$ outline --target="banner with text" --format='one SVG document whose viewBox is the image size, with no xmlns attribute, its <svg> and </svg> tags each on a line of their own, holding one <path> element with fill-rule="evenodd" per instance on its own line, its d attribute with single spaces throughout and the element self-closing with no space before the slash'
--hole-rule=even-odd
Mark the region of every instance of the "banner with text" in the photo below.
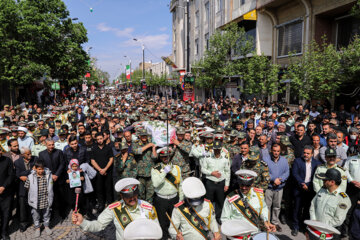
<svg viewBox="0 0 360 240">
<path fill-rule="evenodd" d="M 184 85 L 183 100 L 185 101 L 189 100 L 190 101 L 194 101 L 195 91 L 194 85 L 195 81 L 195 77 L 193 76 L 185 76 L 184 79 Z"/>
</svg>

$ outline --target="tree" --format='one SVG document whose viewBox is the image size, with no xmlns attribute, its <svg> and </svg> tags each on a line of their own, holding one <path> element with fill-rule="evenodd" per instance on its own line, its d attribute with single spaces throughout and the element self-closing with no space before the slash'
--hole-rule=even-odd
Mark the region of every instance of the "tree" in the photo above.
<svg viewBox="0 0 360 240">
<path fill-rule="evenodd" d="M 341 72 L 340 77 L 342 77 L 345 84 L 350 84 L 356 86 L 360 85 L 360 39 L 357 35 L 354 38 L 347 47 L 342 47 L 339 53 L 341 57 L 340 63 L 341 65 Z"/>
<path fill-rule="evenodd" d="M 85 73 L 87 68 L 86 60 L 88 59 L 86 52 L 82 49 L 81 45 L 87 41 L 86 30 L 81 23 L 73 23 L 69 17 L 69 13 L 64 3 L 60 0 L 23 0 L 21 1 L 11 0 L 0 1 L 0 81 L 7 81 L 16 84 L 27 84 L 45 75 L 55 79 L 68 81 L 71 83 L 77 83 Z"/>
<path fill-rule="evenodd" d="M 279 66 L 275 64 L 272 64 L 270 59 L 263 55 L 255 55 L 249 58 L 248 57 L 246 64 L 244 64 L 244 75 L 241 77 L 244 81 L 244 86 L 242 91 L 248 94 L 255 94 L 260 95 L 265 97 L 268 95 L 273 95 L 282 92 L 284 89 L 281 88 L 279 82 L 279 75 L 278 77 L 279 70 Z"/>
<path fill-rule="evenodd" d="M 209 41 L 209 46 L 205 53 L 204 58 L 194 64 L 194 66 L 196 77 L 196 86 L 212 89 L 218 86 L 221 86 L 228 82 L 230 77 L 238 74 L 242 71 L 244 62 L 242 59 L 235 60 L 231 57 L 235 54 L 238 56 L 246 56 L 253 51 L 253 42 L 246 34 L 243 28 L 240 28 L 234 23 L 227 26 L 223 31 L 217 30 L 211 37 Z"/>
<path fill-rule="evenodd" d="M 286 79 L 291 79 L 291 88 L 298 92 L 300 97 L 306 99 L 326 99 L 332 96 L 332 94 L 337 92 L 341 85 L 343 80 L 340 73 L 341 67 L 340 61 L 341 57 L 339 53 L 334 45 L 326 43 L 325 37 L 320 45 L 314 41 L 309 44 L 306 48 L 307 49 L 302 57 L 292 56 L 290 59 L 290 64 L 284 77 Z"/>
</svg>

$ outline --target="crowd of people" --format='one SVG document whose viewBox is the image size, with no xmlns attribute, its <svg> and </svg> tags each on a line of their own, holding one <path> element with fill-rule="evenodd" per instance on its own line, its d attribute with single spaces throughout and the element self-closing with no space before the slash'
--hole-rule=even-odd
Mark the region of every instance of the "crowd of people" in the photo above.
<svg viewBox="0 0 360 240">
<path fill-rule="evenodd" d="M 0 193 L 1 233 L 2 239 L 9 239 L 9 220 L 18 218 L 20 231 L 25 231 L 33 223 L 35 230 L 34 237 L 40 237 L 43 225 L 45 234 L 52 235 L 50 221 L 56 213 L 65 220 L 73 210 L 72 221 L 86 231 L 101 231 L 111 222 L 115 223 L 117 239 L 124 239 L 124 231 L 135 219 L 144 218 L 156 221 L 162 229 L 161 239 L 221 239 L 221 233 L 231 237 L 250 235 L 244 227 L 253 228 L 251 235 L 263 232 L 282 232 L 281 224 L 289 224 L 292 230 L 291 234 L 296 237 L 300 231 L 306 233 L 308 237 L 334 234 L 334 239 L 349 236 L 351 240 L 360 238 L 360 134 L 360 105 L 348 106 L 340 105 L 333 110 L 319 102 L 313 104 L 309 102 L 291 109 L 285 104 L 254 99 L 244 101 L 228 97 L 217 99 L 208 99 L 204 102 L 194 102 L 155 96 L 151 97 L 131 91 L 110 90 L 76 96 L 58 103 L 42 106 L 23 103 L 17 106 L 5 105 L 0 113 Z M 161 122 L 176 129 L 176 135 L 165 137 L 168 143 L 164 146 L 157 145 L 152 134 L 146 127 L 145 122 Z"/>
</svg>

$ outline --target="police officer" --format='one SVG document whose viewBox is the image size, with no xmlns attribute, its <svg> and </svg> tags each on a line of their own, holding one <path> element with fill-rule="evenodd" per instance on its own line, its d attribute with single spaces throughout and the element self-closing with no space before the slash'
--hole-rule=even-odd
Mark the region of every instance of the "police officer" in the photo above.
<svg viewBox="0 0 360 240">
<path fill-rule="evenodd" d="M 173 239 L 181 240 L 188 239 L 195 240 L 212 239 L 209 235 L 213 234 L 215 240 L 221 239 L 221 237 L 215 217 L 213 206 L 211 202 L 204 198 L 206 191 L 204 186 L 200 179 L 194 177 L 186 178 L 181 186 L 185 196 L 185 200 L 178 203 L 173 210 L 171 218 L 173 225 L 170 225 L 169 232 Z"/>
<path fill-rule="evenodd" d="M 166 213 L 170 215 L 171 214 L 175 204 L 179 202 L 179 200 L 183 200 L 183 193 L 181 188 L 182 184 L 182 180 L 181 169 L 180 167 L 170 162 L 169 156 L 169 152 L 167 148 L 159 149 L 159 157 L 161 162 L 157 164 L 152 168 L 151 173 L 151 178 L 155 191 L 154 201 L 154 205 L 157 210 L 159 220 L 163 233 L 163 239 L 167 239 L 170 237 L 168 231 L 169 225 L 170 223 L 166 215 Z"/>
<path fill-rule="evenodd" d="M 139 181 L 133 178 L 125 178 L 120 180 L 119 180 L 115 186 L 115 190 L 120 193 L 122 200 L 113 203 L 108 206 L 99 216 L 97 220 L 93 221 L 89 221 L 84 219 L 80 213 L 73 213 L 72 218 L 72 222 L 77 225 L 83 230 L 89 232 L 98 232 L 104 230 L 107 225 L 111 222 L 114 222 L 116 230 L 116 239 L 120 240 L 124 239 L 124 229 L 133 221 L 139 218 L 145 218 L 153 220 L 158 224 L 157 214 L 155 209 L 152 205 L 145 201 L 138 199 L 139 192 L 138 187 L 140 183 Z"/>
<path fill-rule="evenodd" d="M 340 171 L 334 168 L 330 168 L 324 173 L 320 173 L 316 174 L 316 177 L 324 182 L 324 187 L 319 190 L 314 198 L 313 198 L 310 209 L 310 219 L 313 220 L 321 221 L 333 227 L 337 227 L 341 226 L 345 219 L 348 211 L 352 203 L 346 193 L 342 192 L 340 186 L 342 179 Z"/>
<path fill-rule="evenodd" d="M 55 142 L 55 148 L 60 150 L 63 151 L 64 151 L 65 148 L 68 144 L 66 137 L 66 133 L 64 129 L 60 129 L 58 132 L 58 134 L 59 140 Z"/>
<path fill-rule="evenodd" d="M 213 147 L 213 151 L 209 157 L 205 157 L 202 163 L 201 170 L 205 177 L 206 196 L 211 202 L 215 204 L 216 220 L 220 223 L 221 213 L 225 198 L 225 192 L 229 189 L 230 181 L 230 161 L 228 157 L 221 155 L 222 143 L 216 140 Z"/>
<path fill-rule="evenodd" d="M 276 227 L 270 223 L 269 215 L 269 211 L 265 202 L 264 197 L 264 190 L 260 188 L 254 188 L 253 185 L 257 176 L 256 172 L 249 170 L 239 170 L 235 173 L 238 177 L 239 189 L 236 190 L 230 193 L 225 201 L 221 216 L 221 221 L 224 222 L 235 219 L 247 221 L 253 225 L 258 229 L 272 231 L 276 231 Z"/>
<path fill-rule="evenodd" d="M 339 192 L 345 192 L 347 187 L 347 179 L 345 169 L 344 169 L 336 164 L 336 150 L 335 150 L 331 148 L 327 148 L 325 152 L 325 155 L 326 163 L 321 165 L 317 167 L 314 178 L 313 179 L 313 183 L 314 191 L 317 192 L 322 188 L 323 184 L 323 180 L 317 177 L 318 176 L 322 173 L 325 173 L 328 169 L 332 168 L 336 169 L 340 172 L 341 176 L 341 181 L 339 187 Z"/>
<path fill-rule="evenodd" d="M 307 240 L 316 240 L 335 239 L 333 237 L 341 233 L 335 228 L 323 222 L 311 220 L 305 220 L 304 222 L 307 226 L 306 233 L 305 233 Z"/>
<path fill-rule="evenodd" d="M 252 233 L 256 233 L 258 230 L 255 226 L 243 220 L 229 220 L 221 224 L 221 231 L 227 238 L 232 240 L 241 239 L 250 239 Z"/>
<path fill-rule="evenodd" d="M 161 227 L 155 222 L 151 220 L 147 219 L 140 218 L 132 222 L 125 228 L 124 233 L 124 239 L 129 240 L 154 240 L 161 239 L 163 235 L 163 233 Z"/>
<path fill-rule="evenodd" d="M 10 132 L 10 130 L 6 128 L 0 128 L 0 147 L 2 152 L 5 153 L 9 151 L 9 148 L 7 142 L 7 136 Z"/>
<path fill-rule="evenodd" d="M 40 132 L 39 143 L 34 145 L 32 149 L 31 150 L 33 156 L 38 157 L 40 152 L 47 149 L 46 144 L 45 142 L 48 136 L 48 130 L 46 129 L 42 129 Z"/>
</svg>

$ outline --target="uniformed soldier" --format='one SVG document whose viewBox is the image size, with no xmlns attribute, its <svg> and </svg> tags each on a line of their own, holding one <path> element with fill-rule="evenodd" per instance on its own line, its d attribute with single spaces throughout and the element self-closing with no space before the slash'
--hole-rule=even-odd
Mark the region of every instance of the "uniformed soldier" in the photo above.
<svg viewBox="0 0 360 240">
<path fill-rule="evenodd" d="M 252 234 L 257 232 L 258 230 L 255 226 L 246 221 L 242 220 L 229 220 L 221 224 L 221 233 L 225 235 L 228 239 L 232 240 L 241 239 L 245 240 L 250 239 L 251 235 Z"/>
<path fill-rule="evenodd" d="M 265 190 L 267 189 L 270 182 L 270 178 L 269 171 L 267 163 L 260 159 L 260 153 L 259 148 L 253 147 L 250 149 L 250 153 L 248 159 L 241 165 L 240 169 L 244 169 L 251 170 L 257 173 L 257 176 L 254 183 L 254 187 L 259 188 Z"/>
<path fill-rule="evenodd" d="M 9 151 L 8 145 L 7 142 L 7 137 L 10 132 L 10 130 L 6 128 L 0 128 L 0 143 L 1 151 L 4 153 Z"/>
<path fill-rule="evenodd" d="M 230 161 L 228 157 L 221 155 L 222 143 L 216 140 L 213 147 L 213 151 L 210 156 L 203 159 L 201 169 L 202 173 L 205 177 L 206 197 L 213 203 L 215 203 L 216 220 L 220 223 L 221 212 L 222 210 L 225 198 L 225 192 L 228 191 L 230 183 Z"/>
<path fill-rule="evenodd" d="M 115 190 L 120 193 L 122 200 L 115 202 L 111 204 L 99 215 L 97 220 L 93 221 L 89 221 L 84 219 L 80 213 L 72 213 L 72 222 L 80 227 L 83 231 L 92 232 L 98 232 L 104 230 L 106 226 L 108 226 L 110 222 L 114 222 L 116 230 L 116 240 L 124 240 L 124 230 L 129 224 L 135 220 L 140 218 L 144 218 L 153 220 L 158 224 L 157 214 L 155 208 L 149 203 L 145 201 L 138 199 L 139 192 L 138 187 L 140 183 L 139 181 L 133 178 L 125 178 L 118 181 L 115 186 Z"/>
<path fill-rule="evenodd" d="M 228 143 L 224 144 L 224 147 L 228 150 L 230 159 L 231 162 L 232 160 L 236 154 L 239 154 L 241 149 L 239 145 L 238 146 L 238 142 L 237 138 L 239 134 L 237 130 L 231 130 L 230 135 L 229 133 L 230 141 Z"/>
<path fill-rule="evenodd" d="M 346 192 L 347 184 L 347 178 L 346 174 L 345 169 L 344 169 L 336 164 L 336 150 L 335 150 L 331 148 L 327 148 L 325 152 L 325 158 L 327 162 L 317 167 L 314 178 L 313 179 L 313 183 L 314 191 L 317 192 L 322 188 L 323 184 L 323 183 L 322 179 L 318 178 L 319 174 L 324 173 L 329 169 L 332 168 L 337 169 L 341 174 L 341 182 L 339 186 L 339 192 Z"/>
<path fill-rule="evenodd" d="M 321 240 L 334 239 L 334 235 L 339 235 L 340 233 L 337 229 L 323 222 L 311 220 L 305 220 L 304 222 L 307 226 L 306 233 L 305 233 L 307 240 Z"/>
<path fill-rule="evenodd" d="M 224 206 L 222 211 L 221 220 L 223 222 L 234 219 L 247 221 L 253 225 L 260 230 L 276 231 L 276 227 L 270 223 L 269 215 L 269 211 L 265 202 L 264 197 L 264 190 L 260 188 L 254 188 L 253 185 L 257 176 L 256 172 L 249 170 L 239 170 L 235 173 L 238 177 L 239 189 L 236 190 L 230 193 L 224 203 Z"/>
<path fill-rule="evenodd" d="M 194 177 L 190 177 L 184 180 L 182 187 L 185 196 L 185 200 L 178 203 L 173 210 L 171 218 L 173 225 L 170 225 L 169 232 L 173 239 L 181 240 L 188 239 L 195 240 L 212 239 L 219 240 L 221 237 L 215 217 L 213 205 L 210 201 L 204 198 L 206 191 L 204 186 L 200 179 Z M 213 234 L 215 236 L 209 236 Z"/>
<path fill-rule="evenodd" d="M 163 239 L 167 239 L 170 237 L 168 231 L 169 225 L 169 221 L 165 213 L 171 215 L 174 205 L 179 202 L 179 200 L 183 201 L 183 193 L 181 188 L 182 182 L 181 168 L 170 161 L 168 149 L 165 147 L 157 151 L 161 162 L 157 164 L 152 168 L 151 173 L 151 178 L 155 191 L 154 201 L 154 205 L 157 210 L 159 220 L 163 233 Z"/>
<path fill-rule="evenodd" d="M 157 158 L 156 150 L 155 149 L 155 145 L 148 140 L 148 132 L 144 129 L 139 129 L 138 133 L 140 140 L 134 144 L 133 148 L 133 152 L 137 161 L 137 165 L 138 179 L 141 184 L 139 187 L 140 197 L 147 200 L 148 202 L 152 202 L 154 192 L 154 188 L 151 179 L 151 170 L 154 165 L 154 162 Z"/>
<path fill-rule="evenodd" d="M 192 143 L 191 142 L 184 139 L 185 131 L 184 127 L 179 127 L 176 131 L 177 139 L 174 139 L 173 142 L 175 148 L 174 151 L 171 161 L 173 164 L 178 165 L 181 169 L 183 178 L 189 177 L 190 175 L 191 169 L 190 171 L 189 155 L 191 151 L 192 147 Z"/>
<path fill-rule="evenodd" d="M 55 148 L 60 150 L 63 151 L 64 151 L 64 149 L 68 144 L 66 137 L 66 133 L 64 129 L 60 129 L 58 132 L 59 140 L 55 142 Z"/>
<path fill-rule="evenodd" d="M 342 181 L 342 176 L 339 170 L 334 168 L 330 168 L 324 173 L 319 173 L 315 174 L 317 178 L 322 180 L 324 183 L 324 187 L 321 188 L 313 199 L 311 203 L 310 212 L 310 219 L 313 220 L 321 221 L 333 227 L 340 227 L 343 223 L 346 217 L 347 212 L 351 206 L 351 202 L 349 198 L 346 193 L 341 191 L 340 185 Z"/>
<path fill-rule="evenodd" d="M 33 156 L 39 157 L 39 153 L 47 149 L 45 141 L 47 139 L 48 135 L 48 130 L 46 129 L 42 129 L 40 132 L 39 143 L 34 145 L 32 149 L 31 150 Z"/>
<path fill-rule="evenodd" d="M 129 240 L 157 240 L 162 238 L 163 237 L 163 233 L 161 227 L 154 221 L 147 219 L 139 218 L 141 219 L 137 219 L 129 224 L 128 225 L 125 229 L 124 232 L 124 239 Z"/>
<path fill-rule="evenodd" d="M 129 148 L 128 144 L 125 143 L 127 142 L 121 142 L 120 145 L 121 154 L 116 156 L 115 159 L 116 157 L 117 166 L 115 166 L 117 169 L 117 175 L 119 179 L 128 178 L 136 178 L 137 176 L 137 164 L 133 153 L 128 153 L 128 148 Z"/>
</svg>

